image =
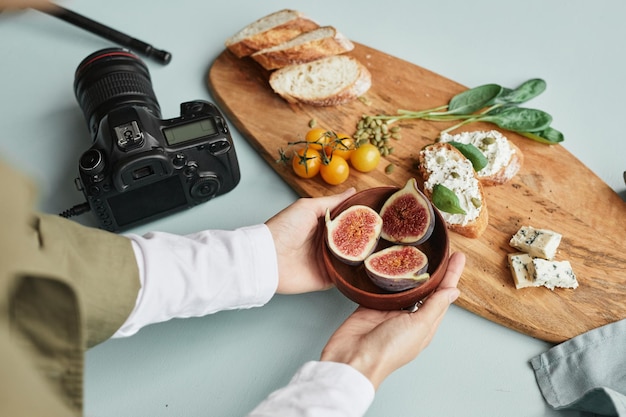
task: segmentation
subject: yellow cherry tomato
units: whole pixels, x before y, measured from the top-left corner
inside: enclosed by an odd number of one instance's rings
[[[302,148],[295,153],[292,159],[292,167],[295,174],[302,178],[311,178],[315,176],[319,173],[322,163],[321,156],[317,150],[306,148]]]
[[[369,172],[375,169],[380,161],[381,157],[380,153],[377,147],[370,143],[366,143],[361,145],[353,151],[350,157],[350,161],[353,167],[357,170],[364,173]]]
[[[337,185],[342,183],[346,181],[349,176],[350,169],[347,161],[343,158],[334,154],[327,164],[322,164],[320,168],[320,174],[323,180],[328,184],[333,185]]]
[[[312,128],[306,133],[305,139],[308,143],[309,147],[316,150],[321,150],[327,146],[333,133],[323,128]]]
[[[341,157],[346,160],[349,160],[352,153],[356,147],[354,139],[348,135],[343,133],[338,133],[336,139],[333,140],[330,145],[325,148],[325,152],[329,157],[332,155]]]

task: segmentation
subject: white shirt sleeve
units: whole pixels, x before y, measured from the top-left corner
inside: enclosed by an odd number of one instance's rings
[[[124,337],[132,335],[145,326],[175,318],[202,316],[222,310],[247,308],[264,305],[273,297],[278,284],[278,270],[275,247],[271,233],[265,224],[228,231],[220,230],[210,230],[184,236],[158,232],[149,233],[143,236],[129,235],[138,264],[141,286],[134,309],[122,326],[113,337]],[[284,417],[361,417],[366,412],[374,398],[374,387],[367,378],[349,365],[333,362],[311,361],[302,366],[288,385],[274,392],[251,413],[249,417],[279,416]]]
[[[287,386],[274,392],[251,412],[247,417],[307,417],[311,416],[320,417],[360,417],[364,415],[374,398],[375,391],[371,382],[363,375],[347,364],[333,362],[311,361],[303,365],[298,371]]]
[[[112,337],[124,337],[132,335],[145,326],[175,318],[198,317],[223,310],[249,308],[264,305],[273,297],[278,284],[278,269],[275,249],[271,233],[265,224],[228,231],[222,230],[209,230],[184,236],[159,232],[152,232],[142,236],[127,235],[131,240],[138,265],[141,286],[134,309],[122,326]]]

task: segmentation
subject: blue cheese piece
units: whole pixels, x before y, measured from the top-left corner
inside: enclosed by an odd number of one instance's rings
[[[530,270],[528,269],[532,267],[532,257],[526,253],[510,253],[507,255],[512,276],[517,289],[541,286],[542,284],[534,281]]]
[[[552,290],[557,287],[562,288],[570,288],[574,289],[578,287],[578,282],[569,261],[551,261],[539,258],[534,258],[528,266],[528,270],[535,284],[542,285]]]
[[[514,236],[510,240],[509,245],[519,250],[527,253],[532,257],[536,257],[551,260],[555,257],[557,249],[561,241],[562,235],[554,231],[543,229],[536,229],[530,226],[522,226]]]

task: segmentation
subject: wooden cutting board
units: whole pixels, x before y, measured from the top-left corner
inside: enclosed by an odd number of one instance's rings
[[[457,305],[485,318],[542,340],[558,343],[589,330],[626,317],[626,204],[614,191],[562,146],[541,144],[511,133],[503,131],[523,152],[525,159],[523,167],[515,178],[507,184],[485,188],[490,219],[487,231],[479,239],[469,239],[451,232],[451,249],[466,252],[467,265],[459,285],[462,292]],[[376,171],[366,174],[352,172],[347,182],[338,186],[328,186],[319,178],[304,180],[297,178],[288,167],[276,163],[279,148],[285,148],[288,141],[301,140],[309,128],[308,123],[313,118],[323,127],[351,134],[362,114],[395,113],[397,109],[421,110],[444,104],[466,87],[423,68],[358,43],[352,54],[368,67],[372,75],[373,84],[364,101],[357,100],[346,105],[327,108],[288,104],[273,92],[268,84],[268,73],[251,60],[237,58],[225,50],[213,63],[208,73],[207,84],[215,100],[236,127],[275,171],[300,195],[312,197],[337,193],[353,185],[358,190],[384,185],[403,186],[408,178],[419,176],[414,166],[418,150],[435,139],[448,124],[439,122],[411,121],[401,124],[401,139],[393,142],[394,152],[381,163]],[[556,259],[570,261],[580,283],[577,290],[537,288],[516,290],[507,263],[506,254],[514,251],[507,243],[522,224],[554,230],[564,235]],[[494,129],[492,124],[467,125],[466,130]],[[391,174],[384,173],[389,162],[397,165]]]

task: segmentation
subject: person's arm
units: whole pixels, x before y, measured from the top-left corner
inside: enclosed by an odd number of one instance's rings
[[[49,276],[67,283],[75,292],[80,308],[81,319],[84,324],[87,347],[91,347],[111,337],[125,321],[135,305],[140,285],[138,269],[130,241],[125,237],[101,230],[83,226],[75,222],[56,215],[44,214],[35,214],[30,224],[31,248],[33,255],[29,271],[23,273],[35,276]]]
[[[323,417],[360,417],[364,415],[373,401],[375,392],[373,384],[364,375],[351,366],[343,363],[324,361],[312,361],[304,364],[286,386],[272,393],[246,417],[304,417],[308,416]]]
[[[138,253],[141,274],[145,280],[136,308],[118,334],[130,334],[146,324],[171,318],[205,314],[225,308],[243,308],[262,304],[272,296],[275,290],[282,293],[299,293],[327,288],[331,284],[319,261],[319,220],[327,208],[331,209],[355,191],[351,190],[341,195],[312,199],[300,199],[272,218],[265,224],[230,232],[210,231],[184,237],[161,234],[133,237]],[[287,386],[274,392],[248,416],[255,417],[274,415],[289,416],[304,416],[314,410],[317,416],[338,416],[355,417],[363,415],[373,399],[375,390],[388,375],[414,358],[428,345],[449,306],[459,294],[456,288],[465,260],[463,254],[454,254],[451,258],[446,276],[437,290],[415,314],[402,311],[387,312],[358,308],[333,335],[322,353],[320,361],[312,361],[304,365]],[[222,304],[216,304],[216,290],[233,291]],[[267,264],[268,259],[274,259],[274,265]]]
[[[229,231],[223,230],[208,230],[185,236],[163,233],[149,233],[143,236],[129,235],[138,264],[141,287],[134,309],[122,327],[116,332],[115,337],[122,337],[134,334],[142,327],[174,318],[201,316],[222,310],[255,307],[267,303],[276,292],[283,294],[293,294],[328,289],[331,285],[330,280],[320,261],[319,220],[327,208],[331,209],[355,192],[352,188],[340,194],[317,198],[301,198],[262,224]]]
[[[373,400],[375,391],[386,377],[415,358],[430,343],[450,304],[460,295],[456,287],[464,267],[465,257],[462,253],[456,253],[451,256],[446,275],[438,288],[414,314],[403,311],[379,311],[359,307],[335,332],[323,350],[320,361],[305,364],[287,386],[276,391],[250,413],[247,417],[267,417],[271,416],[304,417],[310,415],[318,417],[360,417],[365,413]]]
[[[224,310],[256,307],[267,303],[275,293],[278,283],[277,262],[271,233],[264,224],[229,231],[223,230],[208,230],[185,236],[156,232],[143,235],[129,235],[138,264],[141,287],[134,310],[120,329],[115,333],[114,337],[130,336],[145,326],[175,318],[198,317]]]

